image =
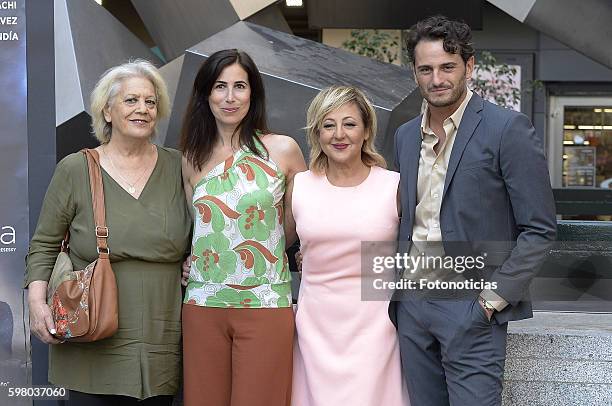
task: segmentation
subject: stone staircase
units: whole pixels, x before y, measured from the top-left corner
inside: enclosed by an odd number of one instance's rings
[[[565,312],[536,312],[533,319],[511,322],[508,329],[507,355],[503,397],[503,406],[567,406],[571,405],[589,406],[612,405],[612,314],[573,313]]]

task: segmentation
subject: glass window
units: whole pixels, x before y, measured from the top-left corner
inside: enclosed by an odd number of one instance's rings
[[[564,106],[563,155],[562,183],[563,187],[590,187],[612,189],[612,106]]]

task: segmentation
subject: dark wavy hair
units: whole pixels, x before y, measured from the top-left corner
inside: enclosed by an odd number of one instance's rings
[[[460,55],[464,62],[474,55],[475,51],[473,47],[471,29],[465,22],[450,20],[446,17],[441,15],[434,15],[426,18],[418,22],[410,28],[406,41],[406,45],[408,56],[410,61],[414,66],[415,60],[415,48],[418,43],[423,40],[435,41],[443,39],[443,48],[447,52]]]
[[[268,152],[262,144],[263,152],[255,145],[258,132],[265,134],[269,132],[266,121],[265,100],[265,95],[263,83],[259,70],[249,55],[239,49],[226,49],[214,53],[205,60],[199,70],[195,79],[192,94],[184,118],[181,134],[180,148],[188,161],[196,168],[200,170],[212,155],[213,149],[218,137],[217,127],[215,118],[210,108],[208,100],[215,82],[225,68],[236,63],[240,65],[246,72],[251,90],[249,110],[234,132],[233,137],[238,133],[241,146],[245,146],[252,152],[265,159]]]

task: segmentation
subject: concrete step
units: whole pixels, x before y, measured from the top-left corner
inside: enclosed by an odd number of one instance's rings
[[[569,383],[565,382],[536,382],[512,381],[504,383],[503,402],[503,406],[608,406],[612,404],[612,389],[611,385],[599,384]]]
[[[590,361],[562,359],[535,359],[515,358],[513,357],[506,360],[505,380],[527,381],[582,383],[607,384],[612,386],[612,362],[608,361]]]
[[[504,406],[515,405],[552,405],[556,406],[575,405],[612,405],[612,314],[567,313],[561,312],[536,312],[532,319],[509,323],[503,399]]]
[[[612,314],[569,313],[565,312],[535,312],[533,318],[516,322],[510,322],[508,330],[508,356],[520,358],[550,359],[554,358],[591,361],[612,361]]]

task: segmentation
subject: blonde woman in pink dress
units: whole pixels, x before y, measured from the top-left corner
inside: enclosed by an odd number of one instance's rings
[[[296,315],[297,340],[294,353],[293,406],[407,406],[409,402],[403,383],[396,331],[388,316],[388,301],[361,301],[361,241],[396,241],[399,223],[397,195],[399,174],[385,169],[385,160],[375,151],[376,117],[373,107],[361,91],[353,87],[340,86],[322,90],[312,101],[307,114],[307,128],[310,147],[310,170],[296,174],[292,188],[287,189],[290,199],[285,209],[292,210],[301,244],[302,262],[302,278]]]

